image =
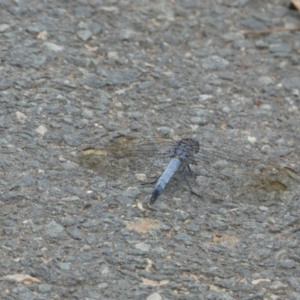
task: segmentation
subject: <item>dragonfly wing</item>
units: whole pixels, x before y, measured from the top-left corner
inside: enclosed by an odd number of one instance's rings
[[[195,182],[196,189],[200,194],[212,196],[213,198],[235,200],[250,199],[255,201],[264,202],[280,197],[286,190],[291,190],[296,178],[299,180],[299,175],[293,169],[281,166],[272,162],[263,164],[261,161],[253,160],[245,160],[244,158],[240,160],[227,160],[220,159],[217,162],[217,157],[214,157],[215,160],[198,162],[196,174],[197,178]]]
[[[140,173],[145,172],[148,174],[157,172],[154,170],[162,167],[164,162],[167,161],[169,154],[169,149],[173,143],[169,140],[157,140],[143,137],[127,136],[122,135],[104,142],[104,146],[87,147],[80,151],[78,156],[80,164],[109,177],[119,177],[125,173],[137,172]]]

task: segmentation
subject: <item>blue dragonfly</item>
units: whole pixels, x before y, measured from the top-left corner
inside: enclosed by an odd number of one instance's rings
[[[179,182],[184,183],[191,193],[201,197],[208,196],[218,200],[233,199],[252,195],[258,199],[262,198],[267,199],[270,195],[277,196],[290,188],[292,182],[299,181],[299,176],[293,169],[270,161],[255,157],[242,151],[237,151],[237,147],[225,141],[218,142],[218,147],[207,141],[202,136],[202,141],[199,141],[190,134],[183,134],[176,139],[152,138],[120,134],[102,140],[102,145],[90,146],[82,149],[79,155],[80,163],[104,175],[117,177],[126,172],[132,175],[133,172],[145,170],[149,172],[162,167],[165,161],[164,170],[156,181],[149,203],[153,205],[165,189],[174,174],[178,174]]]

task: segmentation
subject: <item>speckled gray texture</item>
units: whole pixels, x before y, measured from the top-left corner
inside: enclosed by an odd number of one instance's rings
[[[144,300],[175,299],[300,299],[300,195],[292,191],[281,201],[272,206],[244,201],[224,201],[217,203],[191,195],[186,191],[173,186],[162,196],[157,211],[142,210],[141,205],[151,192],[153,185],[128,184],[125,177],[108,183],[102,175],[85,169],[72,159],[79,146],[99,142],[102,136],[119,131],[163,135],[192,128],[200,133],[206,128],[236,132],[235,148],[244,147],[283,161],[299,171],[300,85],[300,31],[274,31],[267,34],[252,34],[248,31],[299,26],[299,12],[288,9],[288,1],[200,1],[196,0],[174,1],[110,1],[106,0],[78,1],[15,1],[5,0],[0,2],[0,167],[0,225],[0,278],[0,298],[8,300],[25,299],[134,299]],[[40,281],[32,284],[17,283],[2,276],[26,273]]]

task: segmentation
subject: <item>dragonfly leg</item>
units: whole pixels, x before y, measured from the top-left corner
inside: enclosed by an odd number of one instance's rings
[[[149,181],[141,183],[141,185],[155,184],[159,178],[159,175],[155,180],[151,181]]]
[[[152,203],[147,203],[146,205],[148,209],[153,211],[157,211],[159,210],[155,208],[150,204]]]
[[[189,176],[196,176],[196,175],[192,170],[188,164],[185,169],[186,170],[189,172],[182,171],[184,172],[181,172],[182,177],[187,185],[191,194],[195,195],[199,197],[202,197],[202,195],[201,195],[195,191],[194,190],[191,185],[188,178],[187,174],[187,172]]]
[[[188,174],[189,176],[194,178],[195,180],[197,176],[197,173],[194,172],[191,168],[189,164],[187,166]]]

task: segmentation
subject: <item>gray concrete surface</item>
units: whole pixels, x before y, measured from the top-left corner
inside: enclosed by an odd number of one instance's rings
[[[72,159],[78,148],[107,134],[126,130],[130,133],[160,135],[174,131],[216,132],[223,139],[234,134],[237,139],[227,141],[239,150],[244,148],[279,161],[299,171],[300,81],[300,32],[280,29],[300,27],[300,13],[288,9],[288,1],[223,0],[207,1],[186,0],[182,1],[113,0],[71,1],[1,0],[0,5],[0,149],[1,153],[0,202],[0,299],[132,299],[141,300],[178,299],[245,299],[300,299],[300,201],[297,185],[273,206],[242,200],[217,203],[191,195],[183,189],[172,187],[161,197],[156,211],[143,210],[143,204],[149,197],[153,186],[141,186],[138,181],[130,184],[123,178],[107,183],[102,175],[85,169]],[[25,277],[10,276],[23,273]]]

